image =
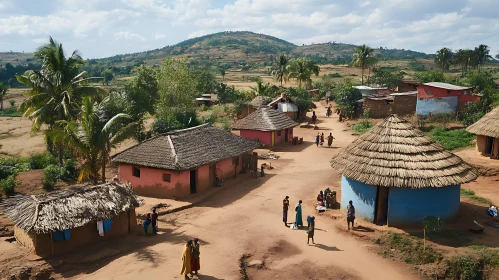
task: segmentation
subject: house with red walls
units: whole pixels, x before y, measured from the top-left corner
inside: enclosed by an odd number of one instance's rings
[[[459,112],[466,107],[466,104],[470,102],[475,102],[480,100],[480,96],[474,94],[471,87],[458,86],[446,83],[438,82],[430,82],[418,86],[416,110],[416,114],[426,116],[429,114],[454,114]]]
[[[257,142],[244,138],[207,124],[186,129],[175,131],[157,136],[144,141],[117,154],[112,157],[112,162],[118,164],[119,181],[125,183],[131,183],[136,193],[143,196],[162,198],[184,198],[192,194],[199,193],[205,191],[210,187],[216,186],[218,181],[234,178],[240,172],[248,167],[248,162],[257,157],[251,153],[261,145]],[[250,165],[250,169],[256,171],[256,159],[255,163]]]
[[[300,125],[284,114],[268,106],[263,106],[243,119],[239,120],[231,128],[240,130],[240,136],[249,139],[256,139],[260,143],[270,147],[287,142],[291,142],[293,138],[293,128]]]

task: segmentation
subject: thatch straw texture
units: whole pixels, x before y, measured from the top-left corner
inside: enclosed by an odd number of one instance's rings
[[[67,189],[40,195],[27,195],[9,199],[2,204],[3,212],[21,228],[27,231],[33,231],[37,233],[45,233],[79,227],[91,222],[112,218],[120,213],[139,206],[142,202],[135,194],[130,186],[112,183],[93,186],[77,186]]]
[[[194,169],[204,165],[244,154],[260,147],[259,143],[233,134],[224,130],[213,127],[209,124],[171,132],[154,137],[136,145],[113,156],[113,162],[168,170],[182,171]]]
[[[266,96],[262,96],[260,95],[256,97],[251,101],[250,105],[256,108],[260,108],[260,107],[268,105],[271,101],[272,103],[272,98]]]
[[[497,138],[499,138],[499,106],[488,113],[483,117],[475,123],[471,125],[466,129],[469,133]]]
[[[251,114],[235,123],[232,127],[234,129],[257,130],[258,131],[273,131],[291,128],[298,126],[299,124],[294,121],[284,114],[268,106],[264,106],[259,108],[259,109]]]
[[[428,187],[442,187],[470,182],[477,178],[477,172],[459,157],[451,153],[408,122],[395,116],[390,116],[354,141],[335,157],[331,160],[332,167],[348,178],[370,185],[389,187],[423,188]]]

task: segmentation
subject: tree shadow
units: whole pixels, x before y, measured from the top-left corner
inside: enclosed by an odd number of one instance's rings
[[[351,230],[361,232],[374,232],[374,230],[373,229],[362,226],[356,226]]]
[[[315,142],[307,141],[304,140],[302,144],[297,144],[295,145],[287,143],[273,147],[272,149],[271,147],[271,152],[300,152],[312,145],[315,145]],[[297,135],[295,136],[300,138],[302,136]]]
[[[335,246],[330,246],[322,244],[317,244],[317,242],[314,246],[318,248],[322,249],[326,251],[344,251],[340,249]]]
[[[198,274],[197,279],[202,280],[225,280],[222,278],[218,278],[213,276],[205,275]],[[195,277],[194,279],[196,279]]]

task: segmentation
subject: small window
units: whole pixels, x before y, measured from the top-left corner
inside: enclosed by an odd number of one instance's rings
[[[140,178],[140,168],[134,167],[132,167],[132,174],[135,178],[136,177]]]
[[[163,174],[163,181],[166,182],[171,182],[171,174]]]
[[[277,136],[281,136],[281,130],[278,130],[277,132]]]
[[[469,94],[468,93],[466,90],[462,93],[465,95]]]
[[[430,90],[428,90],[426,91],[428,95],[432,95],[432,91]]]

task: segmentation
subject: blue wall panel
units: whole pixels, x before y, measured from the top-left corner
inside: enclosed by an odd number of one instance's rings
[[[434,98],[424,99],[417,98],[416,113],[418,115],[422,115],[427,116],[429,113],[434,114],[455,113],[458,103],[458,96],[451,96],[449,97]]]
[[[460,200],[460,185],[438,188],[408,189],[410,188],[390,188],[388,198],[388,226],[399,226],[422,225],[422,220],[427,216],[434,216],[439,217],[444,220],[451,220],[456,217],[459,208]]]
[[[373,222],[374,218],[374,212],[376,197],[377,187],[369,185],[364,184],[346,177],[342,175],[341,194],[341,208],[345,211],[349,200],[352,200],[354,206],[356,211],[356,218],[365,220]]]

